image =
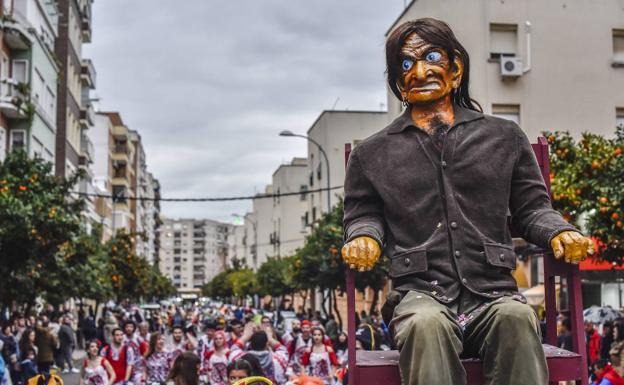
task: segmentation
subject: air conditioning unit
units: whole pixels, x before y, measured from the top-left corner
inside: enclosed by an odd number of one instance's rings
[[[500,57],[501,71],[501,77],[518,77],[523,75],[523,66],[522,59],[517,57]]]

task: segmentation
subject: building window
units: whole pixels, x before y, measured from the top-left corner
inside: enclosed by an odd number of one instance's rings
[[[307,193],[308,189],[307,185],[300,185],[300,190],[301,194],[300,197],[300,201],[306,201],[307,199]]]
[[[520,105],[514,104],[492,104],[492,115],[508,120],[512,121],[519,125],[520,123]]]
[[[624,127],[624,108],[617,108],[616,111],[616,126],[619,127],[621,126]]]
[[[513,24],[502,24],[494,23],[490,25],[490,59],[499,59],[502,57],[512,57],[516,56],[518,52],[517,25]]]
[[[10,150],[26,150],[26,131],[24,130],[18,129],[20,130],[15,129],[17,130],[11,130],[10,133]]]
[[[624,66],[624,29],[613,29],[613,63],[619,65]]]
[[[13,60],[12,65],[12,77],[16,82],[21,83],[26,83],[29,81],[28,76],[28,60]]]

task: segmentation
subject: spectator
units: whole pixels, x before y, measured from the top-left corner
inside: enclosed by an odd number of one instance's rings
[[[559,334],[557,338],[557,346],[562,349],[569,350],[567,351],[572,351],[571,323],[569,318],[562,318],[561,323]]]
[[[41,319],[41,325],[35,328],[35,345],[37,348],[37,365],[40,372],[48,374],[52,365],[54,362],[54,351],[58,343],[57,339],[49,329],[49,320],[47,316],[43,316]]]
[[[172,331],[172,343],[169,349],[174,359],[179,355],[184,352],[188,351],[193,350],[193,345],[190,339],[187,333],[185,337],[185,334],[183,327],[179,325],[174,325]]]
[[[236,382],[252,376],[252,370],[251,366],[248,361],[243,359],[239,359],[232,362],[227,366],[228,385],[232,385]]]
[[[199,377],[200,362],[199,358],[196,354],[189,352],[184,352],[176,358],[167,380],[172,380],[174,385],[198,385]]]
[[[332,343],[332,344],[336,342],[338,337],[338,325],[335,319],[335,318],[334,314],[329,314],[327,323],[325,325],[325,333],[329,339]]]
[[[65,373],[79,373],[79,370],[73,367],[73,359],[72,357],[73,351],[76,345],[76,336],[74,331],[71,326],[72,324],[71,316],[67,315],[61,318],[61,325],[59,328],[58,337],[60,344],[60,352],[58,366]],[[65,368],[65,364],[67,364],[67,369]]]
[[[222,331],[216,331],[214,338],[214,350],[209,351],[204,359],[207,364],[207,367],[203,368],[207,374],[211,385],[227,385],[228,379],[227,371],[228,361],[230,355],[230,351],[227,347],[225,338],[225,333]]]
[[[596,377],[594,382],[590,385],[624,385],[624,379],[620,376],[617,373],[612,367],[610,363],[606,360],[600,359],[595,362],[592,366]]]
[[[38,374],[38,369],[36,361],[36,353],[34,347],[29,347],[22,351],[21,350],[22,359],[20,363],[20,379],[18,382],[19,385],[27,384],[28,380]]]
[[[36,333],[34,329],[28,328],[22,332],[20,341],[19,343],[20,359],[25,359],[26,352],[30,349],[35,350],[35,356],[38,352],[37,346],[35,344]]]
[[[337,359],[341,366],[346,366],[348,359],[348,338],[346,333],[341,332],[338,337],[335,345],[334,343]]]
[[[87,357],[84,361],[80,376],[79,385],[111,385],[115,383],[116,379],[115,371],[107,359],[98,355],[99,345],[97,340],[91,340],[86,343],[86,349]]]
[[[302,365],[307,368],[308,374],[319,378],[323,381],[324,385],[334,385],[333,375],[339,364],[334,351],[331,347],[326,346],[324,342],[325,338],[325,334],[322,328],[317,327],[312,330],[313,346],[306,348],[306,349],[302,359]]]
[[[165,350],[165,337],[157,331],[151,334],[148,351],[146,356],[145,371],[144,377],[146,380],[146,384],[149,385],[156,383],[163,383],[167,377],[171,366],[172,356],[170,353]]]
[[[604,322],[602,330],[602,335],[600,353],[600,358],[609,360],[611,346],[614,341],[613,333],[614,325],[610,322]]]
[[[593,323],[589,322],[585,322],[586,345],[587,347],[587,355],[590,366],[600,358],[600,346],[601,338],[599,334],[595,329]]]
[[[19,352],[18,341],[13,334],[13,326],[10,322],[3,325],[0,336],[4,344],[4,346],[1,352],[10,376],[12,383],[15,384],[19,379]]]
[[[127,345],[123,344],[124,332],[119,328],[115,328],[112,332],[112,339],[111,343],[103,348],[100,354],[103,357],[111,364],[115,374],[115,384],[123,384],[130,380],[132,372],[132,363],[134,362],[134,358],[132,354],[132,350],[127,349]]]
[[[624,324],[618,322],[614,325],[612,333],[613,338],[613,342],[610,349],[609,354],[611,362],[614,368],[620,376],[624,375]]]
[[[287,381],[286,372],[288,361],[288,354],[286,348],[277,341],[271,328],[266,328],[265,331],[254,331],[255,324],[249,322],[245,327],[243,334],[239,340],[232,346],[232,353],[233,359],[240,358],[244,353],[246,343],[250,342],[250,348],[249,352],[258,358],[263,371],[263,375],[272,381],[275,385],[283,385]]]

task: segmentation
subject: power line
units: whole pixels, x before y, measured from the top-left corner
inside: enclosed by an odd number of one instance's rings
[[[308,190],[296,192],[269,194],[259,194],[252,196],[222,197],[208,198],[163,198],[141,197],[130,197],[115,195],[91,193],[79,192],[75,191],[74,194],[81,196],[107,198],[119,201],[122,200],[145,201],[176,202],[218,202],[229,201],[248,200],[276,198],[291,196],[298,196],[307,194],[332,190],[342,189],[344,186],[337,186],[329,188],[321,188],[313,190]]]

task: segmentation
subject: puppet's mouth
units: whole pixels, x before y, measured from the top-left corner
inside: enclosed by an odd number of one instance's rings
[[[440,89],[440,85],[438,83],[433,82],[420,85],[416,85],[410,89],[413,91],[420,92],[430,91],[434,91]]]

